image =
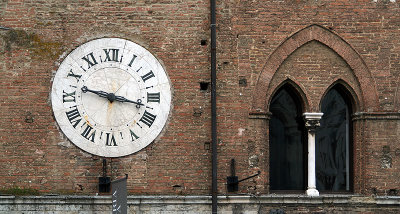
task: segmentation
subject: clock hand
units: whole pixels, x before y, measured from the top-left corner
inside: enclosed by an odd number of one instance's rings
[[[102,91],[97,91],[89,89],[88,88],[87,86],[83,86],[81,89],[83,93],[90,92],[100,96],[101,97],[108,98],[106,97],[110,94],[109,93]]]
[[[102,91],[97,91],[89,89],[88,88],[87,86],[83,86],[81,89],[83,93],[90,92],[95,94],[101,97],[106,98],[111,102],[115,101],[116,100],[115,97],[116,97],[114,93],[109,93]]]
[[[127,102],[136,104],[136,108],[140,108],[140,106],[144,105],[141,99],[136,100],[138,101],[133,101],[128,99],[121,96],[117,96],[113,93],[109,93],[102,91],[98,91],[92,90],[87,88],[87,86],[83,86],[81,89],[83,93],[90,92],[95,94],[101,97],[106,98],[111,102],[116,101],[114,100],[121,102]]]
[[[136,104],[136,108],[140,108],[141,105],[145,105],[143,104],[141,99],[138,99],[136,102],[125,98],[121,96],[115,96],[115,100],[119,101],[120,102],[127,102]]]

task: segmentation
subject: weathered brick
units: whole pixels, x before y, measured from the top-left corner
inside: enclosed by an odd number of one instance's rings
[[[128,183],[129,193],[137,195],[209,195],[211,191],[211,149],[207,146],[211,140],[211,115],[210,90],[200,91],[200,82],[210,82],[209,1],[173,0],[154,1],[148,0],[80,1],[68,2],[52,1],[0,1],[0,28],[0,46],[0,174],[0,187],[7,189],[15,186],[36,189],[43,193],[78,194],[93,194],[97,192],[98,177],[102,175],[102,159],[82,151],[68,141],[55,122],[51,108],[50,91],[55,72],[65,56],[81,44],[101,37],[119,37],[134,41],[148,49],[160,60],[169,76],[173,90],[172,108],[169,120],[161,136],[146,148],[127,157],[108,159],[108,174],[115,178],[129,174]],[[226,195],[226,176],[230,176],[230,160],[235,157],[237,176],[244,178],[260,170],[260,176],[240,184],[239,194],[269,194],[269,172],[268,117],[261,113],[267,113],[272,96],[283,83],[290,81],[300,92],[306,111],[320,111],[320,103],[327,89],[337,81],[342,81],[354,98],[354,113],[361,113],[360,117],[354,116],[353,139],[354,193],[367,195],[388,195],[393,188],[399,191],[399,177],[400,99],[399,93],[400,55],[400,15],[398,2],[381,0],[371,1],[235,1],[217,0],[217,61],[218,167],[218,191]],[[317,208],[305,207],[298,212],[323,212]],[[382,167],[383,161],[391,161],[391,167]],[[383,155],[383,147],[391,149]],[[344,212],[351,208],[337,208]],[[251,164],[256,157],[258,165]],[[265,207],[265,212],[274,207]],[[245,79],[246,85],[240,84]]]

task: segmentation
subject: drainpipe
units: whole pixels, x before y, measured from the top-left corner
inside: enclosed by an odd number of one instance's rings
[[[217,119],[216,110],[216,0],[210,0],[211,23],[210,27],[211,29],[211,118],[212,122],[211,126],[212,136],[212,213],[215,214],[217,213],[217,124],[216,117]]]

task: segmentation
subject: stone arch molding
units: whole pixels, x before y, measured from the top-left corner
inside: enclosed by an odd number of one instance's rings
[[[322,107],[322,102],[324,99],[326,95],[333,87],[338,86],[343,88],[344,89],[344,93],[346,93],[348,97],[348,101],[350,102],[352,109],[353,112],[359,111],[360,110],[356,108],[361,106],[360,105],[360,104],[357,94],[349,84],[345,81],[341,79],[338,79],[335,81],[326,89],[319,102],[319,109],[323,108]]]
[[[269,101],[275,96],[278,90],[286,85],[290,86],[294,92],[298,97],[299,98],[301,103],[302,111],[309,109],[309,105],[306,93],[306,89],[304,88],[294,80],[289,78],[288,78],[282,82],[276,87],[275,88],[273,92],[271,92],[271,95]]]
[[[330,48],[343,58],[353,71],[355,76],[359,83],[361,92],[359,111],[378,111],[378,99],[374,82],[372,76],[365,63],[357,52],[345,41],[339,36],[324,27],[317,25],[311,25],[294,34],[285,40],[269,57],[258,79],[253,97],[251,113],[258,114],[268,112],[269,98],[271,95],[269,90],[269,85],[275,73],[288,56],[301,46],[309,42],[314,40],[324,44]]]

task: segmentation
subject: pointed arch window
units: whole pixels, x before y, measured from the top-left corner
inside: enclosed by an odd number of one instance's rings
[[[277,91],[271,102],[270,107],[271,116],[269,128],[270,134],[270,168],[270,190],[304,190],[306,181],[306,149],[304,125],[302,117],[302,104],[301,100],[291,85],[287,84]]]
[[[351,179],[352,177],[352,134],[351,132],[352,128],[351,117],[352,111],[350,97],[342,85],[336,85],[327,92],[322,101],[321,109],[324,114],[320,122],[321,126],[317,129],[316,136],[316,182],[317,188],[320,192],[324,192],[328,191],[335,192],[351,191],[352,187]]]

